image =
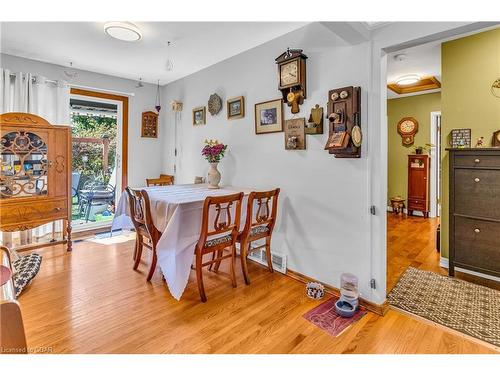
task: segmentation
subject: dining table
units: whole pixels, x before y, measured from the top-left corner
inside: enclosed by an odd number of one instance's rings
[[[202,214],[204,202],[207,197],[233,194],[242,191],[244,195],[241,211],[240,230],[243,228],[246,216],[246,201],[251,190],[246,188],[239,188],[231,186],[225,186],[218,189],[210,189],[207,184],[180,184],[175,185],[143,187],[139,189],[146,191],[149,197],[152,220],[156,228],[162,233],[157,245],[157,261],[166,281],[169,291],[175,299],[180,300],[188,282],[194,255],[195,246],[200,236],[201,230]],[[118,201],[112,225],[112,230],[129,229],[134,229],[131,217],[128,194],[123,193]]]

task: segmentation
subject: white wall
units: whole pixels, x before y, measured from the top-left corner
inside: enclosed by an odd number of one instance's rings
[[[338,287],[341,272],[352,272],[359,276],[361,291],[366,298],[371,298],[369,282],[371,276],[369,234],[368,172],[365,145],[362,159],[336,159],[323,149],[327,139],[327,129],[323,135],[307,135],[307,151],[285,151],[284,133],[256,135],[254,131],[254,104],[281,97],[277,87],[277,69],[274,59],[288,47],[301,47],[309,58],[307,62],[308,97],[301,107],[300,117],[308,117],[311,108],[317,103],[326,108],[328,90],[339,87],[353,85],[362,87],[362,129],[366,130],[366,90],[369,80],[370,45],[367,43],[348,47],[321,24],[312,24],[166,86],[163,95],[165,108],[172,100],[181,100],[184,104],[179,130],[180,145],[177,181],[181,183],[191,183],[196,175],[206,175],[208,165],[200,153],[205,138],[216,138],[229,145],[227,154],[221,163],[222,183],[253,188],[257,190],[281,187],[279,217],[273,240],[273,249],[288,254],[288,268]],[[207,126],[192,127],[192,108],[207,104],[209,95],[215,92],[223,98],[224,106],[218,115],[212,116],[207,112]],[[168,131],[164,146],[168,154],[163,169],[173,173],[174,114],[169,109],[162,126]],[[227,121],[225,100],[240,95],[245,96],[246,114],[244,119]],[[293,117],[286,105],[285,119]]]
[[[154,109],[156,94],[156,86],[145,83],[143,88],[135,88],[136,82],[131,80],[76,69],[78,76],[72,80],[71,84],[94,87],[109,90],[113,90],[136,94],[129,97],[129,111],[128,148],[129,154],[128,181],[130,186],[144,186],[145,178],[158,176],[161,170],[163,150],[161,138],[164,134],[163,129],[159,129],[159,139],[140,138],[141,124],[141,112]],[[67,68],[61,66],[13,56],[0,53],[0,66],[15,72],[27,72],[40,74],[52,80],[67,79],[62,71]]]

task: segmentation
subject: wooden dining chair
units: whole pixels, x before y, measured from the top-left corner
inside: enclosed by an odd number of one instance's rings
[[[136,231],[136,239],[133,260],[134,258],[134,264],[133,269],[137,270],[141,259],[143,247],[149,248],[152,252],[152,259],[149,272],[147,277],[147,281],[150,281],[156,268],[157,258],[156,247],[161,235],[161,233],[153,224],[151,213],[149,196],[145,190],[133,190],[127,186],[126,191],[129,197],[129,205],[133,224]]]
[[[230,275],[233,287],[237,287],[235,270],[236,248],[235,246],[238,235],[240,222],[241,208],[243,193],[238,193],[229,195],[213,197],[207,197],[204,202],[202,217],[201,233],[195,249],[195,266],[198,288],[202,303],[207,301],[203,281],[202,268],[216,263],[215,272],[217,272],[221,261],[225,259],[230,259]],[[212,253],[212,260],[203,263],[203,256]],[[225,255],[223,251],[228,248],[231,252]],[[214,220],[212,226],[210,222],[212,218]]]
[[[279,187],[274,190],[263,192],[251,192],[248,198],[246,219],[244,228],[238,237],[237,241],[240,245],[240,258],[245,281],[248,286],[251,282],[248,274],[247,257],[249,253],[265,248],[266,252],[266,257],[269,271],[273,272],[271,252],[271,239],[277,215],[277,210],[278,198],[280,191]],[[254,248],[251,247],[251,243],[260,239],[265,239],[265,244]],[[253,209],[256,204],[257,208]]]
[[[160,175],[160,178],[150,178],[146,179],[146,183],[148,187],[151,186],[162,186],[173,185],[174,181],[174,176],[166,175]]]

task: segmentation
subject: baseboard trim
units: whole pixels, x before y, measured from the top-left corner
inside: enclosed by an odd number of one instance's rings
[[[465,269],[459,267],[455,267],[455,270],[464,273],[483,278],[491,280],[498,282],[500,282],[500,278],[491,275],[485,274],[478,272]],[[448,258],[440,257],[440,266],[447,269],[449,268],[449,260]]]
[[[365,299],[360,296],[359,303],[369,311],[381,316],[385,315],[389,309],[389,305],[387,301],[380,305],[376,304]],[[292,278],[305,284],[309,282],[320,282],[298,272],[288,269],[287,268],[286,276]],[[330,294],[339,298],[340,294],[340,290],[337,288],[327,284],[321,283],[325,287],[325,291]]]

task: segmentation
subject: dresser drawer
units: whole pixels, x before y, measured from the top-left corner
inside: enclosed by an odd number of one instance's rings
[[[493,155],[456,155],[454,159],[455,161],[455,166],[460,167],[496,167],[500,168],[500,157]]]
[[[67,217],[67,205],[68,203],[66,199],[60,199],[47,201],[45,198],[39,202],[34,201],[34,202],[27,204],[15,204],[15,202],[10,202],[1,205],[1,209],[0,220],[2,228],[6,228],[14,224],[24,225],[29,227],[31,223],[49,222],[58,219]]]
[[[454,234],[454,244],[455,252],[454,261],[459,268],[460,265],[472,267],[479,271],[487,271],[491,274],[500,274],[500,223],[461,217],[455,217]]]
[[[411,210],[423,211],[427,211],[427,205],[425,200],[415,199],[408,198],[408,206],[407,208]]]
[[[463,215],[492,218],[500,218],[500,170],[490,170],[454,169],[455,184],[454,195],[454,212]]]

